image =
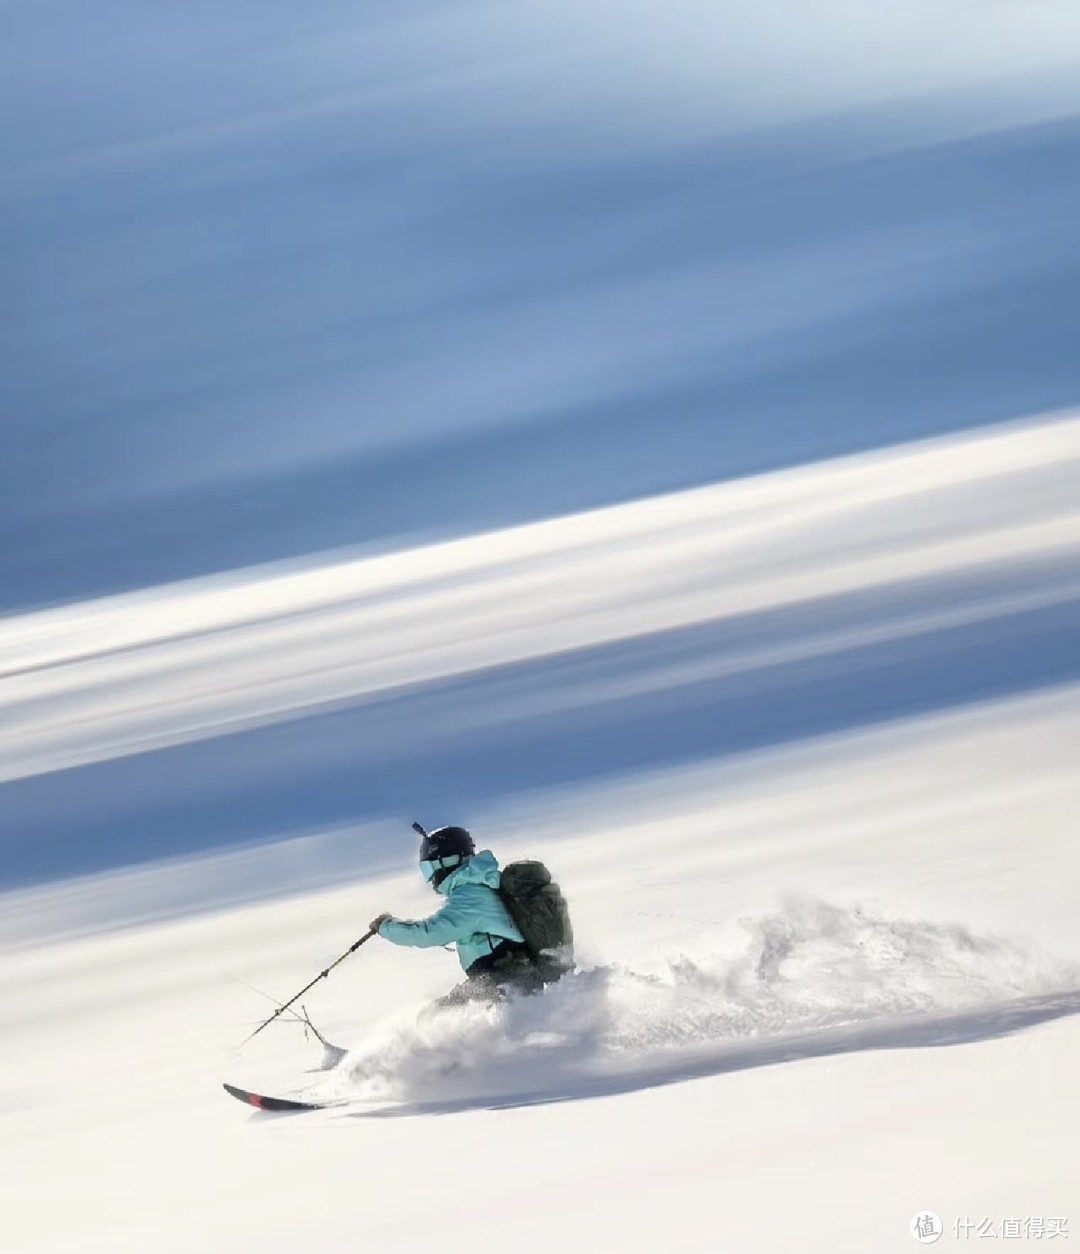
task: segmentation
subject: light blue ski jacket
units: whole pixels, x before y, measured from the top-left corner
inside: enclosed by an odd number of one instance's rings
[[[522,943],[523,936],[512,921],[497,891],[501,878],[497,860],[490,851],[485,850],[476,854],[451,872],[437,890],[446,897],[445,905],[429,918],[417,921],[392,918],[383,922],[378,930],[381,937],[401,946],[432,947],[455,943],[460,964],[466,972],[474,962],[491,953],[503,938]]]

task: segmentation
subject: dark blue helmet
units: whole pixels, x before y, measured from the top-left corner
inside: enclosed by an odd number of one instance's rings
[[[458,866],[475,853],[475,846],[470,833],[465,828],[458,826],[446,826],[424,834],[421,840],[419,852],[420,869],[426,881],[436,888]]]

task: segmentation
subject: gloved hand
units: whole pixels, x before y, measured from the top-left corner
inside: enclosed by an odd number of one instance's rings
[[[369,930],[376,933],[382,923],[392,918],[391,913],[381,913],[369,923]]]

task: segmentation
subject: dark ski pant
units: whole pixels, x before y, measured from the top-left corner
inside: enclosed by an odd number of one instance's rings
[[[475,1001],[494,1002],[512,993],[529,994],[539,992],[547,981],[543,973],[523,946],[504,940],[491,954],[477,960],[466,972],[467,978],[435,1003],[440,1006],[453,1006]]]

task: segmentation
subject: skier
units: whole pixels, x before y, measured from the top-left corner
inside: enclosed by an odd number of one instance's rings
[[[531,948],[507,906],[515,904],[505,891],[499,892],[502,878],[496,857],[487,849],[477,853],[471,834],[461,826],[447,826],[422,835],[418,862],[424,879],[446,900],[440,910],[424,920],[400,920],[387,913],[379,914],[368,926],[381,937],[400,946],[431,947],[454,943],[467,980],[442,999],[440,1004],[457,1004],[465,1001],[496,999],[511,991],[534,993],[566,970],[566,961],[555,964]],[[565,920],[564,934],[572,945],[569,919],[556,885],[548,885],[558,897]]]

